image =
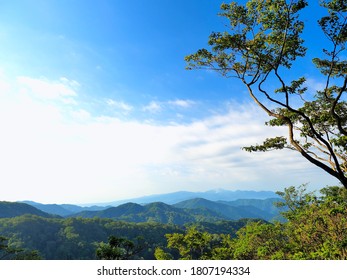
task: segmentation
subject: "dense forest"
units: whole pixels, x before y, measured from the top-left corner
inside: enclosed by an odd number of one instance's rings
[[[96,259],[96,250],[99,246],[108,241],[110,236],[116,236],[119,238],[124,238],[132,242],[141,249],[134,258],[143,259],[154,259],[154,251],[156,247],[166,247],[166,234],[179,233],[183,233],[185,228],[170,224],[164,224],[153,222],[138,223],[118,221],[105,218],[48,218],[32,215],[24,215],[17,217],[0,219],[0,235],[6,238],[2,240],[1,248],[3,255],[0,255],[0,259],[23,257],[23,251],[19,250],[19,257],[15,253],[18,249],[23,248],[25,252],[30,253],[34,251],[43,259]],[[212,233],[218,233],[223,232],[234,233],[246,224],[247,220],[239,221],[228,221],[212,223],[202,223],[196,224],[202,229],[207,230]],[[6,254],[5,245],[14,250],[14,254]]]
[[[302,259],[321,260],[347,259],[347,190],[342,187],[332,187],[322,188],[320,196],[313,193],[307,192],[304,185],[298,188],[290,187],[278,193],[284,198],[284,202],[278,202],[277,207],[286,207],[282,214],[287,221],[283,222],[265,223],[260,221],[248,223],[237,232],[235,237],[223,234],[216,236],[205,231],[199,231],[196,227],[191,227],[184,233],[167,234],[168,248],[175,249],[180,253],[180,259],[233,259],[250,260],[291,259],[298,260]],[[155,255],[159,259],[174,259],[172,255],[163,248],[158,248]]]
[[[70,217],[66,218],[50,215],[41,211],[13,217],[0,218],[0,259],[140,259],[347,259],[347,189],[340,187],[329,187],[322,189],[319,195],[306,191],[305,185],[298,187],[290,187],[278,193],[283,199],[274,201],[283,218],[269,222],[262,219],[219,220],[213,222],[200,220],[183,224],[175,224],[171,222],[161,223],[153,221],[137,222],[121,221],[109,218],[95,217],[91,218],[79,217]],[[9,209],[9,203],[4,203],[4,209]],[[27,211],[33,209],[20,205]]]

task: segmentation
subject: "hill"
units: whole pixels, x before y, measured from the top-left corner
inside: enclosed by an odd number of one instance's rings
[[[198,221],[216,221],[225,219],[224,216],[208,209],[182,209],[160,202],[155,202],[143,206],[135,203],[127,203],[116,207],[112,207],[101,211],[85,211],[72,215],[72,217],[76,217],[91,218],[95,217],[104,218],[108,218],[130,222],[155,222],[167,224],[174,224],[181,225]]]
[[[0,201],[0,218],[10,218],[20,216],[22,215],[29,214],[47,218],[53,216],[25,203],[13,202]]]
[[[260,219],[269,221],[278,217],[279,213],[277,208],[272,204],[279,199],[255,200],[257,199],[243,200],[239,200],[232,202],[216,202],[201,198],[195,198],[172,205],[169,205],[162,202],[156,202],[143,205],[132,203],[126,203],[116,207],[111,207],[101,211],[84,211],[71,215],[72,217],[95,218],[93,217],[106,218],[130,222],[155,222],[167,224],[172,224],[183,225],[187,223],[202,222],[214,222],[224,220],[255,219]]]
[[[245,209],[241,211],[239,208],[216,202],[215,202],[201,198],[196,198],[189,200],[185,201],[172,205],[175,207],[185,209],[206,209],[211,210],[221,215],[226,219],[231,220],[237,220],[242,218],[247,217],[253,218],[253,216]]]
[[[44,204],[32,201],[20,201],[35,207],[40,210],[48,213],[65,217],[70,216],[83,211],[101,211],[111,207],[123,205],[129,203],[134,203],[144,205],[156,202],[162,202],[169,205],[176,204],[191,199],[200,198],[216,202],[227,201],[226,205],[231,201],[236,201],[240,199],[260,199],[262,200],[270,198],[278,198],[276,193],[269,191],[242,191],[238,190],[234,191],[224,190],[218,189],[220,190],[212,190],[205,192],[190,192],[184,191],[155,195],[147,196],[125,200],[111,202],[109,203],[96,203],[85,205],[61,204]]]
[[[251,210],[250,207],[255,207],[255,210],[263,214],[262,218],[266,220],[270,220],[274,218],[280,218],[280,209],[274,205],[277,202],[282,201],[282,199],[278,198],[270,198],[266,199],[240,199],[233,201],[218,201],[218,202],[232,206],[248,208],[246,209]],[[285,210],[286,209],[281,209],[281,211]]]
[[[39,203],[32,201],[22,201],[22,202],[35,207],[36,208],[42,211],[46,212],[50,214],[57,215],[64,217],[69,216],[82,211],[99,211],[107,208],[108,207],[94,206],[84,207],[76,205],[70,204],[45,204]]]
[[[96,258],[95,250],[100,242],[107,242],[109,236],[113,235],[130,240],[136,244],[143,244],[143,249],[139,253],[138,258],[148,260],[154,259],[154,252],[157,247],[165,248],[167,244],[166,234],[179,233],[184,233],[185,228],[173,224],[147,223],[132,223],[108,219],[68,218],[47,218],[30,215],[24,215],[17,217],[0,219],[0,236],[4,236],[11,240],[11,246],[19,246],[26,250],[37,250],[43,259],[54,260],[80,260],[87,259],[91,260]],[[239,221],[222,221],[215,223],[202,222],[195,224],[199,229],[217,234],[223,233],[235,236],[237,230],[238,230],[247,224],[248,220],[241,220]],[[178,257],[177,252],[173,251],[170,252]],[[162,207],[159,205],[154,205],[154,207]]]
[[[200,198],[188,200],[172,205],[179,208],[188,209],[206,209],[211,210],[218,214],[224,216],[228,220],[235,220],[245,218],[257,218],[267,220],[271,220],[275,218],[279,215],[279,211],[274,205],[275,202],[280,200],[275,198],[263,199],[265,200],[257,199],[241,199],[234,201],[227,202],[225,201],[221,201],[215,202]]]

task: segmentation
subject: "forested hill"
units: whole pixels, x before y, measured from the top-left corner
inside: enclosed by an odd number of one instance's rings
[[[147,222],[152,221],[162,223],[167,223],[181,225],[188,223],[199,221],[207,221],[211,222],[223,220],[237,220],[245,218],[256,218],[270,221],[279,217],[279,210],[273,204],[280,199],[271,199],[259,200],[255,199],[232,201],[234,202],[216,202],[201,198],[197,198],[170,205],[160,202],[151,203],[143,206],[135,203],[127,203],[116,207],[112,207],[101,211],[84,211],[72,215],[72,217],[79,217],[90,218],[94,217],[107,218],[118,220],[133,222]]]
[[[275,198],[263,199],[241,199],[234,201],[220,201],[216,202],[207,200],[202,198],[197,198],[178,203],[173,205],[178,208],[191,209],[208,209],[218,214],[223,216],[226,220],[236,220],[244,218],[258,218],[270,221],[271,220],[279,217],[279,210],[274,204],[280,200]]]
[[[166,234],[175,233],[183,233],[185,228],[176,225],[151,222],[143,223],[132,223],[103,218],[45,218],[32,215],[25,215],[13,218],[4,218],[0,219],[0,237],[3,236],[9,240],[9,246],[14,247],[19,245],[26,250],[33,250],[38,251],[40,257],[44,259],[58,259],[62,260],[77,259],[96,259],[96,250],[101,242],[106,242],[111,235],[128,239],[136,244],[140,244],[143,248],[137,257],[140,259],[154,259],[154,252],[156,247],[166,247],[167,243]],[[235,236],[237,230],[243,227],[247,224],[248,220],[242,220],[238,221],[224,221],[213,223],[194,223],[197,227],[215,234],[223,233]],[[0,251],[0,260],[1,258],[1,249]]]
[[[8,202],[2,202],[0,205],[0,217],[14,217],[26,214],[30,214],[45,217],[49,217],[50,215],[65,217],[73,217],[94,218],[92,217],[107,218],[131,222],[153,222],[174,224],[181,225],[188,223],[199,221],[204,221],[213,222],[223,220],[236,220],[244,218],[255,218],[270,221],[280,218],[279,210],[274,204],[279,201],[279,198],[258,199],[240,199],[233,201],[212,201],[202,198],[194,198],[171,205],[166,204],[162,202],[156,202],[143,205],[131,202],[120,205],[116,207],[101,207],[97,206],[91,207],[84,207],[73,205],[42,204],[33,202],[26,202],[31,204]]]
[[[42,217],[53,217],[53,216],[34,207],[24,203],[0,201],[0,218],[9,218],[23,215],[28,214],[34,215]]]
[[[76,205],[70,204],[45,204],[39,203],[32,201],[22,201],[22,202],[30,205],[42,211],[52,214],[62,216],[67,216],[72,215],[79,212],[86,211],[99,211],[107,208],[108,207],[94,206],[84,207]]]
[[[210,221],[210,222],[222,220],[229,220],[225,216],[209,209],[182,209],[165,204],[161,202],[157,202],[155,203],[151,203],[143,206],[135,203],[127,203],[117,207],[113,207],[100,211],[84,211],[73,215],[73,217],[78,217],[91,218],[95,217],[104,218],[111,218],[115,220],[119,220],[131,222],[156,222],[166,224],[170,224],[183,225],[187,223],[192,223],[198,221]]]

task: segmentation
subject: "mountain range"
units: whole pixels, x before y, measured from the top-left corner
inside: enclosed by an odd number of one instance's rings
[[[23,201],[21,202],[32,206],[40,210],[51,214],[58,215],[64,217],[72,215],[79,212],[86,211],[99,211],[110,207],[112,206],[86,206],[82,206],[70,204],[42,204],[37,202],[31,201]]]
[[[162,202],[170,205],[178,203],[187,200],[197,198],[202,198],[213,201],[225,200],[226,201],[234,201],[240,199],[259,199],[274,198],[278,198],[278,195],[274,192],[270,191],[266,191],[236,190],[235,191],[220,189],[209,190],[211,191],[201,192],[194,192],[182,191],[163,194],[158,194],[130,199],[113,201],[114,202],[90,204],[88,206],[94,205],[103,206],[117,206],[129,202],[140,204],[146,204],[154,202]]]
[[[90,206],[82,206],[70,204],[43,204],[31,201],[27,201],[19,203],[0,202],[0,217],[13,217],[25,214],[30,214],[45,217],[57,216],[64,217],[73,217],[94,218],[92,217],[107,218],[131,222],[147,222],[152,221],[156,222],[182,225],[186,223],[190,223],[199,221],[210,222],[225,220],[237,220],[245,218],[252,218],[270,221],[274,219],[279,219],[279,209],[274,206],[274,202],[281,200],[275,193],[271,192],[237,191],[214,190],[216,191],[200,192],[195,193],[189,192],[177,192],[169,194],[148,196],[134,199],[130,202],[122,203],[118,201],[115,205],[102,206],[98,205]]]
[[[144,205],[133,203],[126,203],[116,207],[112,207],[99,211],[82,211],[71,216],[78,217],[91,218],[95,217],[106,218],[131,222],[147,222],[152,221],[162,223],[166,223],[182,225],[186,223],[190,223],[199,221],[210,222],[214,222],[224,220],[237,220],[245,218],[263,219],[269,221],[279,218],[279,210],[272,205],[280,199],[270,198],[263,200],[253,199],[239,200],[228,202],[223,201],[217,202],[212,201],[201,198],[195,198],[170,205],[160,202],[155,202]],[[260,209],[255,205],[261,205]]]

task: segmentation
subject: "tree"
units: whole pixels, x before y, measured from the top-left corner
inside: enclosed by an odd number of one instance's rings
[[[347,190],[338,186],[323,188],[320,196],[304,191],[304,185],[297,189],[292,187],[285,189],[284,193],[279,193],[285,200],[285,205],[292,205],[283,215],[289,220],[285,225],[285,232],[288,237],[290,246],[290,258],[295,259],[347,259]]]
[[[158,247],[155,250],[155,251],[154,255],[156,260],[173,260],[173,256],[169,253],[165,252],[162,248]]]
[[[291,259],[296,260],[300,259],[319,260],[347,260],[347,189],[340,187],[328,187],[321,190],[321,195],[318,196],[311,192],[307,192],[304,185],[297,188],[293,187],[286,188],[283,192],[277,192],[284,200],[277,205],[284,208],[283,216],[288,220],[284,223],[278,222],[273,223],[255,222],[251,222],[237,232],[237,237],[233,239],[226,239],[222,248],[215,248],[213,256],[216,259],[250,259],[254,260],[261,259]]]
[[[187,260],[208,259],[210,254],[211,248],[211,243],[213,236],[207,232],[203,232],[198,230],[195,226],[190,226],[184,234],[179,233],[167,234],[166,236],[168,243],[168,248],[172,248],[178,250],[181,257],[180,259]]]
[[[274,224],[270,224],[259,222],[252,222],[237,232],[237,237],[231,243],[231,259],[254,260],[285,259],[289,259],[288,253],[290,246],[289,237],[285,229],[285,224],[278,222]]]
[[[0,260],[2,259],[6,259],[10,256],[16,252],[17,251],[9,247],[7,242],[7,238],[0,236]]]
[[[243,227],[238,230],[235,237],[228,234],[211,234],[204,229],[200,230],[193,226],[187,228],[186,233],[179,233],[167,234],[167,249],[173,249],[178,251],[180,259],[243,260],[276,260],[280,259],[299,260],[303,259],[312,260],[347,260],[347,189],[337,186],[323,188],[318,196],[312,192],[307,192],[305,184],[298,187],[289,187],[277,193],[284,199],[276,205],[283,210],[281,212],[286,222],[278,222],[271,223],[259,220],[257,221],[251,220]],[[162,248],[157,248],[155,254],[156,259],[172,259],[173,255],[166,252]]]
[[[346,101],[347,83],[347,64],[346,55],[347,25],[347,2],[342,0],[321,1],[321,5],[327,10],[327,14],[317,22],[330,45],[325,46],[322,57],[313,59],[313,63],[321,72],[320,82],[324,81],[324,88],[317,91],[314,97],[310,97],[305,86],[306,78],[302,77],[289,81],[287,77],[294,74],[291,70],[294,62],[299,58],[305,56],[307,51],[302,38],[304,23],[299,18],[300,11],[308,6],[307,2],[303,0],[280,0],[276,1],[262,0],[250,0],[244,5],[240,5],[235,2],[221,5],[221,15],[229,21],[229,30],[224,32],[213,32],[209,38],[210,51],[204,48],[191,55],[184,57],[188,64],[186,69],[211,69],[227,77],[237,78],[244,84],[254,102],[272,118],[266,124],[270,126],[288,126],[288,137],[280,136],[266,139],[263,143],[243,148],[248,152],[276,150],[285,148],[297,151],[307,160],[337,179],[347,188],[347,105]],[[275,90],[271,90],[273,85],[277,85]]]
[[[0,236],[0,260],[40,260],[41,258],[38,251],[36,250],[25,250],[21,248],[15,248],[11,246],[8,245],[8,240],[5,236]]]
[[[135,245],[135,243],[127,239],[123,238],[119,238],[114,236],[110,236],[108,242],[108,243],[101,242],[98,247],[96,251],[97,258],[99,259],[106,260],[128,260],[130,259],[139,253],[144,248],[140,245]]]

